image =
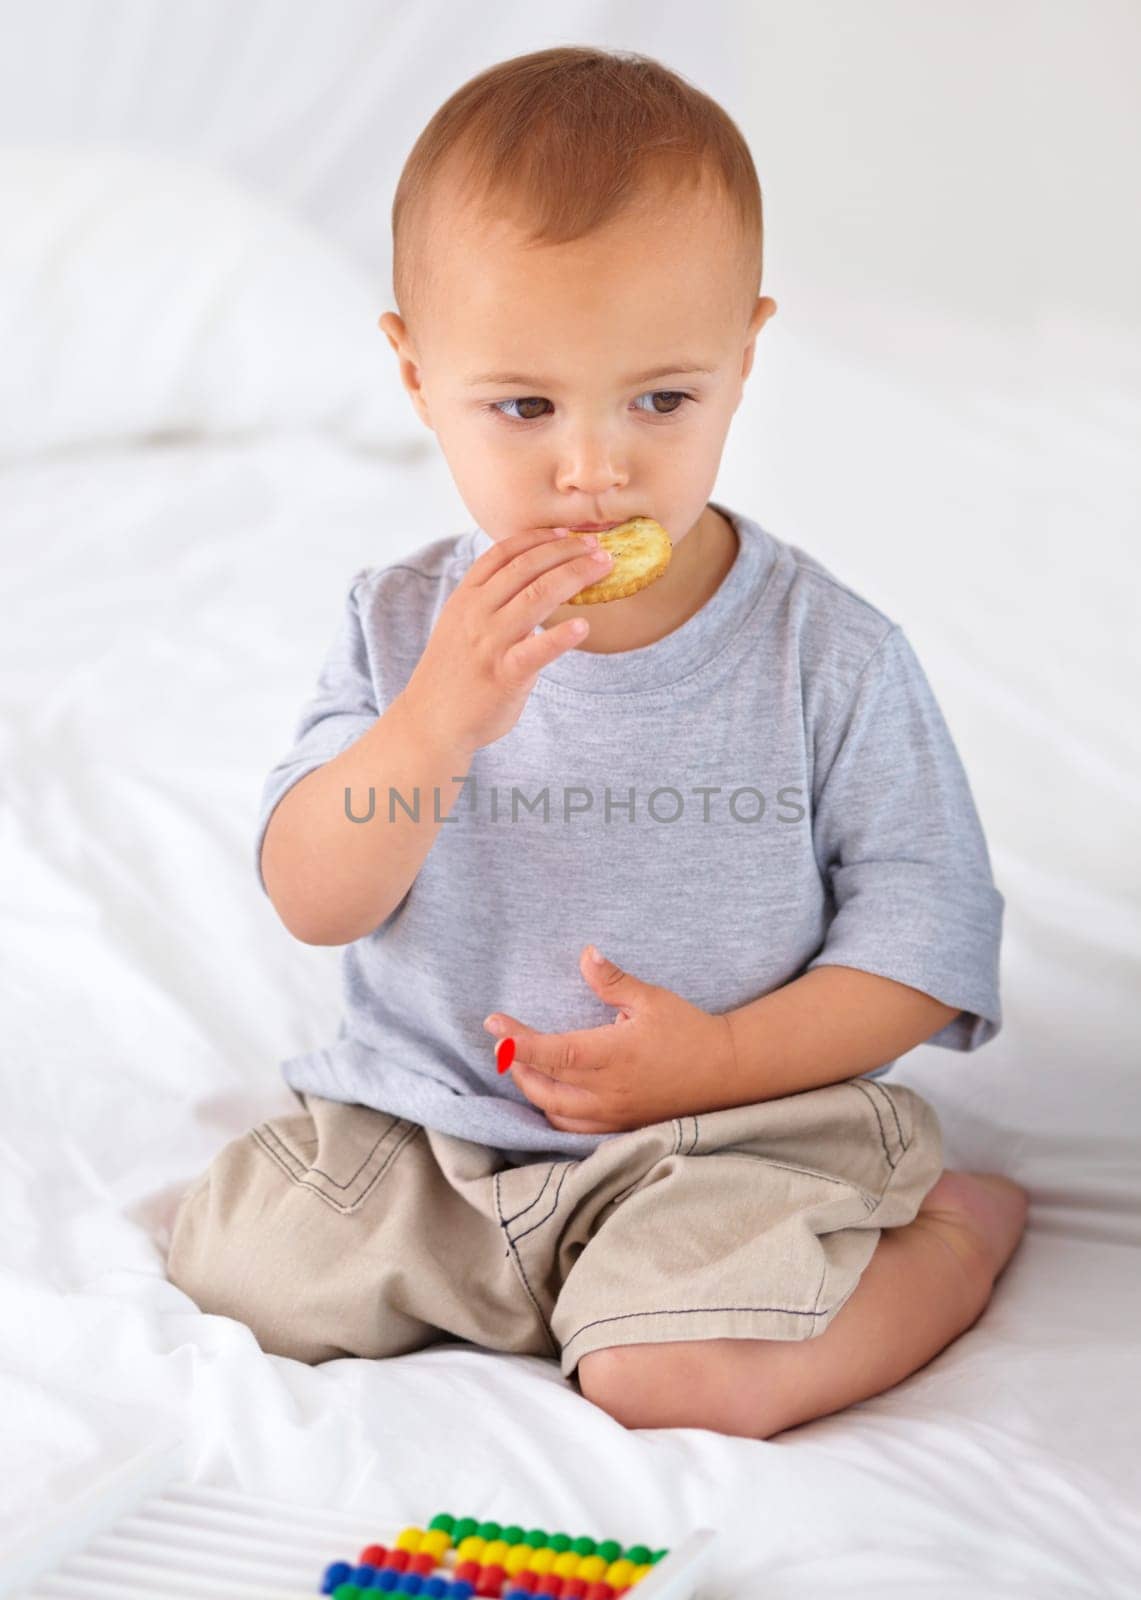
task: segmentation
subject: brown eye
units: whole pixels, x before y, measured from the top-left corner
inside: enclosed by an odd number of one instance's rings
[[[684,398],[679,392],[671,391],[658,391],[653,394],[655,402],[660,399],[675,402],[669,406],[668,410],[663,412],[655,404],[655,409],[659,409],[659,414],[669,414],[680,408],[681,403]]]
[[[541,397],[526,397],[524,398],[514,398],[507,400],[493,403],[492,409],[511,420],[537,420],[540,413],[521,411],[516,417],[501,408],[511,406],[525,407],[540,406],[548,403]]]

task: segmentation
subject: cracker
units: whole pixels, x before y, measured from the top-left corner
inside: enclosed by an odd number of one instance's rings
[[[600,580],[583,588],[565,603],[572,605],[590,605],[628,597],[656,581],[668,567],[672,554],[672,543],[666,530],[652,518],[638,516],[596,535],[600,547],[609,550],[614,558],[612,567]]]

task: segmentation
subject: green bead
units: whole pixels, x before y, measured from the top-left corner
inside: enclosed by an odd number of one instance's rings
[[[525,1533],[523,1542],[535,1549],[546,1547],[548,1540],[548,1536],[545,1530],[538,1528],[534,1528]]]
[[[332,1600],[358,1600],[361,1592],[356,1585],[349,1583],[341,1583],[332,1592]]]
[[[575,1553],[583,1557],[594,1555],[596,1551],[596,1545],[594,1540],[587,1536],[581,1536],[573,1541],[571,1548]]]
[[[477,1519],[470,1517],[465,1517],[456,1523],[452,1531],[453,1540],[458,1545],[461,1540],[475,1533],[479,1525]]]
[[[524,1534],[525,1530],[519,1525],[512,1524],[502,1530],[501,1538],[511,1546],[519,1544],[524,1542]]]
[[[564,1532],[556,1532],[550,1536],[549,1546],[561,1554],[570,1550],[571,1546],[571,1540],[569,1535]]]
[[[664,1558],[669,1552],[668,1547],[653,1552],[650,1558],[651,1563],[655,1564]]]
[[[615,1540],[606,1540],[598,1544],[596,1554],[610,1563],[618,1559],[621,1553],[621,1545]]]
[[[496,1521],[491,1520],[480,1523],[477,1530],[478,1536],[488,1541],[501,1539],[501,1525]]]
[[[629,1548],[626,1552],[626,1557],[636,1565],[642,1565],[650,1562],[651,1552],[645,1545],[640,1544]]]
[[[442,1530],[451,1533],[456,1520],[451,1514],[441,1513],[432,1518],[428,1526],[428,1530]]]

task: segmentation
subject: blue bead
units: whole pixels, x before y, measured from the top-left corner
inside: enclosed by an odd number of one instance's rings
[[[426,1583],[422,1592],[426,1596],[431,1596],[435,1600],[439,1600],[448,1594],[448,1579],[438,1576],[432,1576]]]
[[[421,1574],[408,1572],[402,1575],[401,1580],[397,1587],[397,1592],[405,1593],[411,1595],[420,1595],[424,1580]]]
[[[448,1591],[448,1600],[469,1600],[475,1591],[474,1586],[469,1580],[457,1580],[452,1581]]]
[[[373,1587],[386,1592],[395,1590],[401,1574],[395,1569],[386,1567],[379,1570],[374,1578]]]
[[[354,1568],[349,1581],[361,1588],[374,1587],[377,1574],[379,1569],[369,1564],[364,1564]]]
[[[353,1569],[347,1562],[339,1561],[330,1564],[325,1571],[320,1592],[324,1594],[331,1594],[334,1588],[340,1584],[350,1580]]]

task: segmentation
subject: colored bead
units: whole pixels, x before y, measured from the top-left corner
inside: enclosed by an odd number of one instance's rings
[[[359,1600],[360,1590],[351,1583],[340,1583],[333,1591],[333,1600]]]
[[[354,1569],[348,1581],[361,1589],[373,1586],[378,1567],[368,1563],[363,1563]]]
[[[351,1578],[352,1568],[346,1561],[336,1561],[327,1566],[323,1577],[321,1591],[323,1593],[331,1593],[337,1585],[347,1582]]]
[[[481,1559],[484,1565],[504,1565],[510,1546],[500,1538],[490,1538],[481,1554]]]
[[[448,1591],[448,1600],[469,1600],[474,1593],[474,1585],[468,1580],[454,1580]]]
[[[481,1536],[472,1534],[466,1537],[457,1545],[456,1552],[457,1560],[480,1559],[484,1548],[488,1541]]]
[[[645,1575],[653,1569],[653,1563],[647,1561],[640,1565],[636,1566],[631,1578],[631,1585],[635,1584],[641,1580]]]
[[[514,1524],[504,1527],[501,1531],[501,1538],[510,1545],[518,1544],[523,1542],[525,1530],[519,1525]]]
[[[399,1583],[402,1574],[392,1566],[387,1565],[378,1572],[372,1587],[385,1592],[394,1591]]]
[[[580,1561],[577,1574],[588,1581],[596,1581],[604,1576],[608,1564],[601,1554],[585,1556]]]
[[[467,1558],[456,1563],[453,1574],[454,1578],[470,1581],[474,1584],[478,1577],[480,1569],[480,1562],[473,1558]]]
[[[417,1527],[408,1527],[401,1531],[395,1542],[395,1548],[412,1552],[418,1550],[423,1536],[424,1530]]]
[[[609,1563],[619,1558],[622,1552],[622,1546],[614,1540],[607,1540],[599,1543],[597,1547],[597,1554]]]
[[[600,1581],[589,1585],[582,1600],[613,1600],[613,1587],[606,1582]]]
[[[572,1542],[571,1548],[580,1556],[590,1556],[596,1553],[596,1542],[588,1536],[580,1536]]]
[[[524,1542],[533,1548],[540,1548],[546,1545],[548,1541],[548,1536],[545,1530],[534,1528],[525,1533]]]
[[[545,1573],[551,1570],[557,1554],[549,1546],[533,1549],[529,1564],[530,1570],[539,1573]]]
[[[629,1548],[625,1553],[626,1557],[636,1566],[650,1562],[651,1552],[647,1546],[639,1544]]]
[[[628,1586],[634,1569],[634,1563],[627,1559],[620,1559],[611,1564],[606,1573],[606,1581],[613,1587]]]
[[[478,1576],[475,1581],[476,1585],[475,1593],[479,1596],[499,1596],[501,1591],[506,1573],[502,1566],[494,1565],[485,1565],[480,1568]]]
[[[588,1587],[588,1581],[580,1574],[565,1580],[563,1586],[563,1600],[582,1600]]]
[[[568,1551],[571,1547],[571,1539],[569,1535],[564,1532],[556,1532],[550,1536],[548,1543],[556,1552],[561,1553]]]
[[[361,1550],[358,1557],[358,1563],[362,1565],[368,1565],[379,1568],[385,1565],[387,1552],[384,1547],[378,1544],[370,1544]]]
[[[411,1560],[411,1556],[408,1550],[394,1547],[388,1551],[385,1564],[387,1568],[402,1574],[408,1570]]]
[[[582,1558],[572,1550],[565,1550],[558,1555],[552,1567],[552,1571],[558,1575],[566,1577],[575,1575],[579,1567]]]
[[[443,1530],[451,1535],[456,1520],[452,1514],[445,1512],[441,1512],[432,1518],[428,1526],[430,1530]]]
[[[495,1521],[487,1521],[480,1524],[477,1531],[482,1538],[486,1540],[498,1540],[501,1536],[501,1525]]]
[[[540,1576],[531,1570],[521,1570],[511,1580],[515,1590],[529,1594],[533,1594],[540,1584]]]
[[[421,1576],[412,1572],[404,1574],[397,1587],[397,1592],[412,1595],[417,1595],[421,1592],[423,1585],[423,1580]]]
[[[431,1575],[439,1564],[435,1555],[430,1551],[421,1550],[414,1553],[411,1557],[408,1570],[413,1573],[422,1576]]]
[[[438,1558],[442,1556],[452,1543],[450,1534],[446,1531],[442,1530],[430,1530],[425,1533],[420,1546],[420,1550],[430,1552]]]
[[[518,1542],[510,1547],[504,1561],[507,1572],[513,1574],[519,1572],[528,1565],[532,1552],[532,1547],[522,1542]]]
[[[650,1559],[655,1564],[664,1558],[669,1552],[669,1548],[663,1548],[653,1552]]]
[[[457,1545],[465,1538],[475,1533],[479,1525],[478,1520],[474,1518],[468,1517],[462,1519],[453,1526],[452,1533],[453,1539]]]
[[[446,1595],[449,1585],[448,1580],[441,1576],[431,1576],[425,1584],[422,1593],[426,1596],[430,1596],[437,1600]]]

